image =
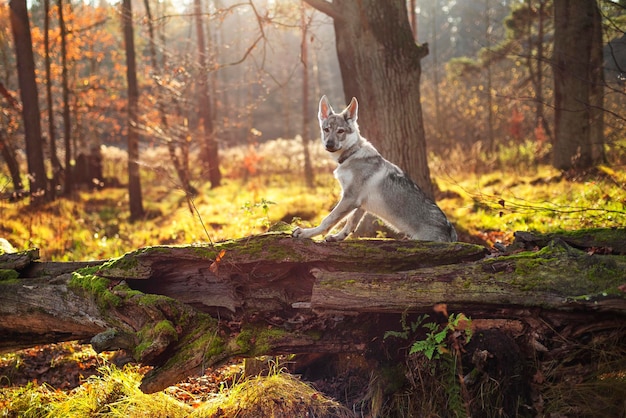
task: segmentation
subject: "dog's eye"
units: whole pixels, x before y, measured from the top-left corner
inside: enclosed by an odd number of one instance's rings
[[[340,129],[337,130],[337,133],[340,134],[346,133],[345,132],[345,130],[340,128]]]
[[[323,128],[323,130],[325,133],[329,133],[330,131],[331,130],[327,127]]]

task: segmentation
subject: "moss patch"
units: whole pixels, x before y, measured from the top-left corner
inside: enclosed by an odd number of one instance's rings
[[[606,294],[619,294],[617,287],[623,284],[626,279],[626,256],[607,256],[595,254],[591,255],[571,247],[561,242],[554,242],[536,252],[524,252],[510,256],[498,257],[487,262],[493,264],[510,262],[514,269],[512,282],[525,290],[548,291],[559,294],[572,296]],[[508,271],[498,273],[505,281],[510,274]]]
[[[258,356],[266,354],[271,350],[273,344],[289,334],[287,331],[276,328],[270,328],[247,326],[236,337],[235,342],[242,354],[253,356]]]
[[[0,269],[0,284],[14,284],[19,283],[19,272],[15,270],[11,269]]]
[[[105,309],[109,307],[117,307],[121,305],[123,299],[110,291],[110,280],[98,276],[99,267],[87,267],[72,273],[72,277],[68,284],[69,288],[74,290],[85,291],[91,294],[95,297],[97,305],[101,308]]]

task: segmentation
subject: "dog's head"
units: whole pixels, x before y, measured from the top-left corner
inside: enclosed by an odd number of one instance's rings
[[[350,103],[340,114],[335,114],[326,96],[322,96],[319,105],[319,111],[318,115],[321,131],[321,138],[326,150],[331,153],[337,153],[348,148],[358,141],[359,136],[357,123],[358,111],[358,101],[353,97]]]

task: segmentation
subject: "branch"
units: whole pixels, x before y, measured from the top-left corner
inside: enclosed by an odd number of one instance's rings
[[[16,110],[21,111],[21,105],[19,101],[9,92],[1,81],[0,82],[0,95],[2,95],[7,100],[11,107],[15,109]]]
[[[339,13],[336,7],[333,3],[323,0],[302,0],[308,4],[312,7],[325,14],[335,20],[342,20],[343,18]]]

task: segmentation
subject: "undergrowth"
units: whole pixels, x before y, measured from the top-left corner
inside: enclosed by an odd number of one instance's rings
[[[190,417],[196,418],[229,417],[252,418],[263,417],[286,418],[301,416],[336,418],[350,418],[354,416],[350,411],[336,401],[326,398],[313,388],[296,377],[273,366],[267,375],[261,375],[249,378],[238,383],[230,390],[219,393],[198,408]]]
[[[251,418],[264,417],[287,418],[302,416],[333,418],[347,418],[353,416],[351,412],[337,402],[328,398],[296,377],[279,369],[271,370],[269,374],[243,378],[229,388],[225,388],[202,402],[196,402],[192,406],[176,399],[165,391],[147,395],[139,389],[143,373],[138,366],[127,365],[120,369],[109,363],[99,368],[99,374],[89,377],[83,384],[68,392],[57,390],[48,385],[39,385],[31,383],[26,386],[0,389],[0,417],[49,418],[74,418],[95,417],[126,418],[143,417],[196,418],[229,417]]]
[[[163,166],[168,157],[161,148],[145,152],[142,167],[143,196],[146,218],[130,223],[127,188],[107,188],[102,190],[77,192],[73,199],[59,199],[36,210],[29,208],[27,200],[12,203],[0,200],[0,237],[7,238],[18,250],[38,246],[43,260],[84,260],[116,257],[139,247],[161,244],[185,244],[226,240],[264,232],[277,222],[295,225],[315,225],[329,212],[340,197],[340,187],[332,175],[333,163],[316,144],[311,146],[315,179],[315,188],[306,188],[303,180],[300,142],[280,139],[256,147],[229,149],[222,153],[223,184],[216,189],[198,180],[194,185],[200,192],[194,197],[187,196],[177,184],[175,176]],[[462,170],[468,155],[451,151],[449,160],[431,155],[431,173],[438,187],[438,203],[456,226],[462,240],[478,240],[490,245],[497,241],[509,242],[517,230],[542,232],[595,227],[618,227],[626,224],[626,165],[604,166],[574,179],[546,165],[528,164],[528,151],[522,148],[517,152],[503,147],[495,158],[506,162],[502,169],[486,173],[477,165],[481,160],[486,164],[490,159],[478,152],[474,156],[474,170]],[[124,182],[125,162],[123,152],[110,147],[103,149],[105,177],[116,176]],[[204,178],[195,165],[193,179]],[[521,160],[517,165],[511,155],[517,155]],[[9,182],[0,178],[0,185]]]

